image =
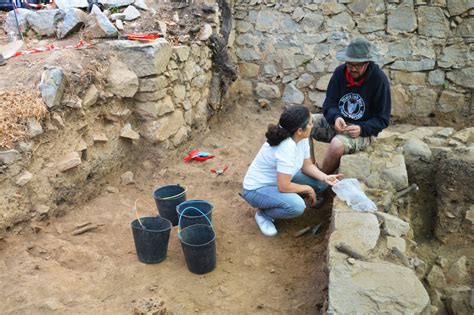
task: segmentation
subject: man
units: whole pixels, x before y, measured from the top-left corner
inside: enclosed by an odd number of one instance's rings
[[[379,132],[388,126],[391,112],[391,101],[389,81],[384,73],[374,62],[376,57],[373,46],[364,38],[356,38],[350,42],[347,48],[335,54],[337,59],[346,63],[336,68],[330,80],[323,105],[323,114],[313,114],[314,126],[312,130],[312,137],[319,141],[331,143],[324,158],[321,170],[327,174],[332,174],[339,166],[341,155],[354,153],[363,150],[370,145]]]

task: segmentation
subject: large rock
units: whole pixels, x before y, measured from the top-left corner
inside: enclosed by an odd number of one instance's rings
[[[393,63],[390,67],[395,70],[401,70],[411,72],[417,72],[422,71],[431,70],[435,68],[435,60],[431,59],[422,59],[424,60],[416,61],[404,61],[398,60]]]
[[[90,14],[88,17],[86,25],[85,35],[92,38],[99,38],[116,37],[118,34],[118,30],[114,25],[100,9],[95,5],[94,5]]]
[[[470,39],[472,43],[472,39],[474,36],[473,32],[474,28],[474,18],[470,17],[463,20],[459,25],[456,31],[456,34],[464,38]]]
[[[127,21],[131,21],[136,19],[140,17],[141,15],[137,8],[136,9],[133,5],[129,5],[123,12],[124,15],[125,13],[125,20]]]
[[[302,104],[304,100],[304,94],[292,83],[291,83],[287,85],[286,86],[284,90],[282,99],[285,103],[292,104]]]
[[[175,135],[178,131],[184,124],[184,120],[183,113],[179,110],[175,110],[173,113],[157,121],[153,121],[147,122],[142,125],[143,134],[146,139],[154,143],[158,142],[162,142],[166,140]]]
[[[399,6],[395,9],[390,12],[388,16],[387,27],[387,32],[392,34],[403,33],[410,33],[416,30],[417,26],[417,20],[415,11],[413,5],[409,3],[404,3]]]
[[[409,102],[410,98],[405,90],[402,85],[391,85],[392,108],[391,115],[395,118],[403,119],[410,115],[410,109]]]
[[[172,49],[170,44],[164,39],[160,38],[155,41],[148,43],[141,43],[136,41],[120,40],[109,42],[110,47],[115,50],[120,60],[136,73],[138,77],[143,77],[160,74],[165,70],[170,60],[172,53]]]
[[[393,83],[397,84],[404,84],[408,85],[409,84],[422,86],[426,84],[425,83],[426,75],[423,73],[418,73],[399,71],[392,71],[391,73],[393,81]]]
[[[136,74],[132,71],[123,63],[117,60],[111,62],[111,65],[109,70],[107,86],[107,90],[112,93],[120,97],[133,97],[138,90],[138,78]]]
[[[65,14],[64,20],[58,23],[57,30],[57,34],[58,38],[62,39],[79,30],[85,23],[87,19],[87,15],[82,10],[74,8],[68,8],[64,10]]]
[[[55,107],[60,104],[61,100],[64,90],[65,85],[64,78],[64,74],[62,69],[54,67],[50,67],[43,72],[41,78],[40,86],[39,87],[43,100],[49,108]]]
[[[384,228],[384,232],[389,235],[395,237],[400,237],[406,235],[410,229],[410,224],[402,220],[395,216],[382,212],[378,211],[374,213],[376,214],[376,215],[383,224]]]
[[[356,178],[361,181],[363,181],[370,175],[371,169],[371,161],[368,155],[364,153],[359,153],[357,154],[343,155],[341,159],[340,168],[340,172],[347,178]]]
[[[433,89],[423,88],[415,92],[416,96],[414,110],[415,115],[422,117],[427,116],[433,112],[436,106],[437,94]]]
[[[432,152],[428,145],[424,142],[416,138],[410,138],[403,146],[403,150],[404,156],[408,158],[409,159],[420,159],[426,162],[431,162]]]
[[[448,0],[447,3],[447,7],[451,16],[459,15],[469,10],[474,8],[474,1],[470,0]]]
[[[330,29],[334,31],[340,30],[345,31],[353,30],[355,26],[355,23],[350,15],[346,12],[343,12],[331,18],[327,21],[327,24]]]
[[[77,8],[87,8],[88,6],[88,0],[55,0],[55,2],[56,6],[60,9]]]
[[[317,81],[316,86],[317,89],[322,91],[326,91],[329,83],[332,76],[332,74],[328,74],[324,75]]]
[[[432,6],[418,6],[418,34],[431,37],[444,38],[450,37],[452,34],[449,26],[449,22],[441,8]]]
[[[280,12],[275,10],[269,9],[264,9],[259,11],[256,20],[255,29],[258,31],[271,33],[277,31],[280,33],[288,33],[292,34],[299,31],[300,27],[291,17]]]
[[[74,151],[67,154],[60,160],[56,166],[56,167],[59,171],[64,172],[77,166],[81,164],[81,158],[80,154]]]
[[[448,72],[447,74],[447,78],[451,81],[460,86],[467,88],[474,89],[474,67],[467,67],[462,69]]]
[[[4,28],[5,33],[8,33],[7,34],[12,32],[18,34],[18,29],[17,20],[18,18],[18,23],[21,31],[22,33],[26,31],[28,26],[27,21],[27,16],[32,13],[30,10],[20,8],[16,10],[16,16],[14,10],[9,11],[6,16],[3,28]]]
[[[353,13],[358,14],[369,14],[380,13],[384,11],[385,7],[384,0],[346,0],[346,3],[348,3],[349,8]],[[342,3],[342,0],[337,2]]]
[[[324,17],[320,14],[312,13],[308,13],[304,18],[301,23],[302,26],[306,33],[314,33],[318,31],[324,21]]]
[[[361,33],[371,33],[373,32],[385,30],[385,15],[379,15],[375,16],[371,16],[361,17],[358,21],[357,27]]]
[[[465,102],[465,98],[464,94],[458,93],[448,90],[444,90],[441,94],[441,95],[438,102],[438,108],[440,112],[446,113],[453,112],[457,113],[461,112],[464,106]]]
[[[168,84],[168,79],[164,75],[156,77],[150,78],[140,78],[139,81],[139,92],[151,92],[160,91],[166,88]]]
[[[353,266],[342,260],[332,268],[329,277],[329,303],[328,314],[419,314],[427,310],[430,304],[430,299],[423,285],[418,279],[415,274],[411,269],[393,264],[384,262],[370,262],[356,261]]]
[[[444,48],[441,55],[438,59],[438,65],[443,68],[457,68],[457,69],[465,67],[470,62],[468,57],[469,51],[468,46],[459,44],[448,46]]]
[[[272,99],[279,98],[280,98],[281,94],[280,89],[275,85],[262,83],[258,82],[256,87],[255,92],[259,97]]]
[[[65,12],[61,10],[43,10],[35,12],[29,13],[26,17],[28,24],[38,35],[43,36],[51,36],[56,34],[56,26],[60,20],[64,18]]]

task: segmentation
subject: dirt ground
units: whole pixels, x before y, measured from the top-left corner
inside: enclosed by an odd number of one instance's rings
[[[245,171],[263,142],[267,123],[275,122],[281,111],[279,107],[266,111],[259,111],[257,105],[249,103],[228,106],[228,110],[212,120],[208,131],[198,135],[164,160],[137,161],[137,168],[133,170],[136,184],[126,186],[120,185],[120,174],[111,174],[107,184],[119,189],[119,193],[108,193],[104,186],[99,196],[89,202],[72,207],[64,216],[17,227],[0,242],[0,290],[2,314],[70,313],[79,314],[130,314],[137,305],[152,305],[154,300],[165,302],[158,309],[176,314],[290,314],[319,314],[327,294],[327,277],[324,271],[326,240],[330,204],[319,210],[308,209],[303,216],[292,220],[277,222],[278,236],[269,238],[261,234],[253,218],[254,210],[238,196]],[[152,193],[155,187],[177,183],[188,186],[187,199],[204,199],[213,203],[213,222],[216,230],[217,266],[213,272],[203,275],[195,275],[188,271],[177,235],[177,227],[172,229],[166,260],[159,264],[143,264],[137,260],[130,225],[135,216],[132,209],[137,197],[151,205],[139,207],[141,216],[156,215]],[[217,156],[205,162],[184,163],[182,159],[190,150],[199,148]],[[319,222],[325,222],[321,234],[293,237],[296,231]],[[73,237],[70,232],[84,222],[99,224],[99,229]],[[230,166],[225,175],[217,176],[209,171],[221,163]],[[317,155],[318,161],[322,154],[318,149]]]

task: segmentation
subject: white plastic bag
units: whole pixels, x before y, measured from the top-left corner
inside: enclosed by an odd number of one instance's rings
[[[378,210],[374,202],[367,197],[361,188],[360,184],[358,180],[354,178],[350,178],[348,179],[344,179],[335,184],[332,189],[337,195],[340,198],[346,202],[348,206],[355,210],[359,211],[374,212]]]

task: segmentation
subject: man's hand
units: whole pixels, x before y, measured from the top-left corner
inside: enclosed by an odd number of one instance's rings
[[[347,126],[347,125],[343,118],[341,117],[337,117],[335,121],[335,129],[338,133],[342,133],[346,130]]]
[[[345,128],[345,132],[352,138],[356,138],[360,136],[361,131],[361,127],[358,125],[350,125]]]

